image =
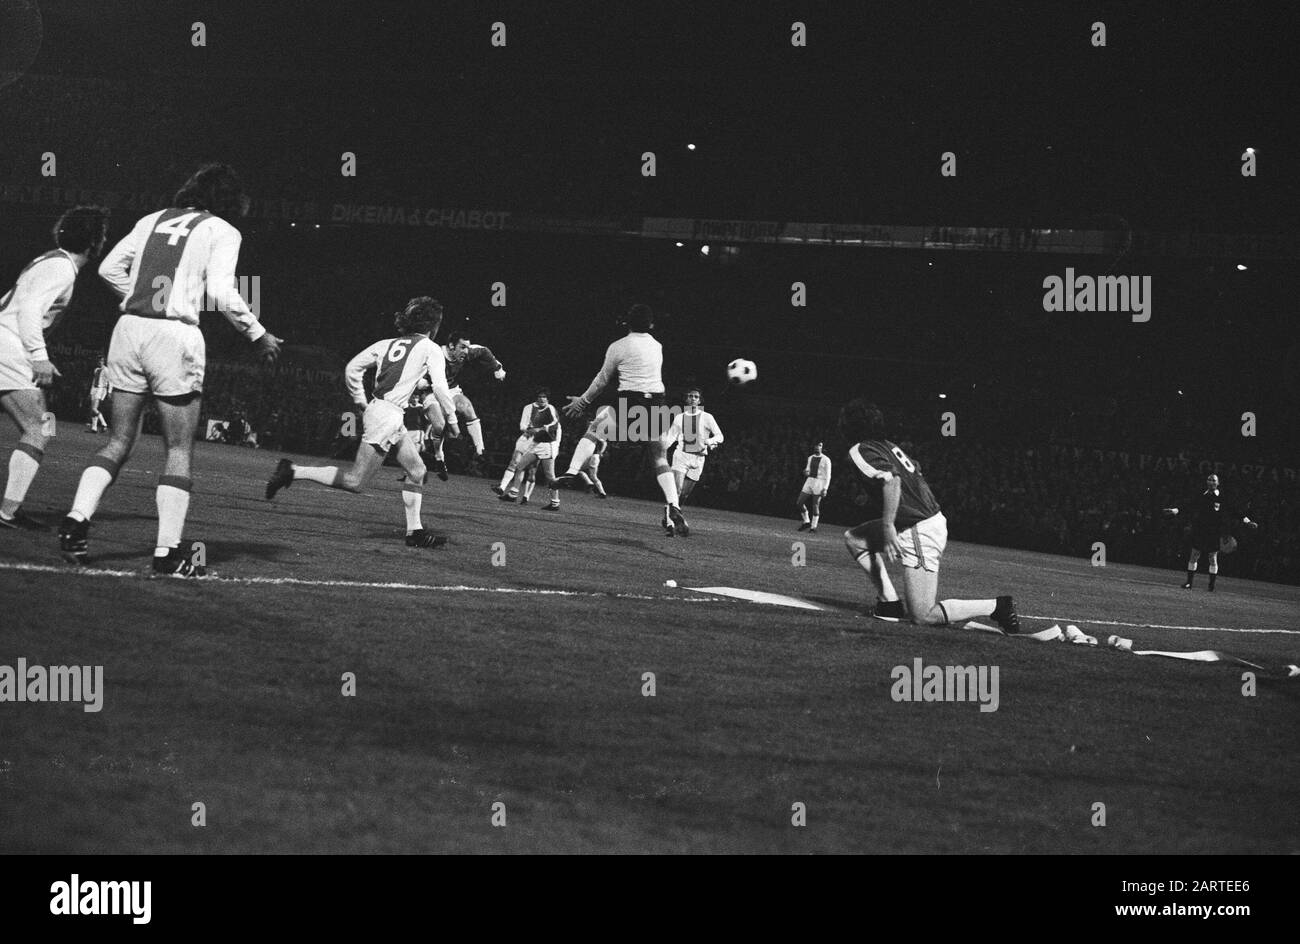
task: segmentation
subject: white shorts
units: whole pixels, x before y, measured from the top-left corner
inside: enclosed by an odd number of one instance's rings
[[[685,452],[682,448],[678,448],[675,452],[671,468],[673,472],[682,472],[685,478],[698,482],[700,478],[705,462],[706,455]]]
[[[531,452],[540,460],[552,459],[558,457],[559,447],[559,440],[551,442],[538,442],[532,439],[524,450],[525,455]]]
[[[119,318],[113,332],[106,361],[109,384],[115,389],[133,393],[152,393],[156,396],[181,396],[202,391],[205,368],[205,341],[199,328],[173,319],[157,319],[125,314]]]
[[[810,495],[819,496],[824,494],[824,484],[822,480],[814,477],[808,477],[805,482],[802,488],[802,492]]]
[[[405,438],[407,432],[404,422],[404,410],[382,399],[376,399],[369,403],[363,415],[363,442],[374,446],[386,452]]]
[[[514,451],[518,453],[524,453],[529,450],[533,443],[533,438],[525,434],[521,434],[517,439],[514,445]]]
[[[0,327],[0,391],[6,391],[22,389],[37,389],[29,357],[18,336],[9,330]]]
[[[937,573],[942,556],[946,547],[947,529],[946,519],[942,513],[936,514],[897,534],[902,552],[900,562],[906,567]]]

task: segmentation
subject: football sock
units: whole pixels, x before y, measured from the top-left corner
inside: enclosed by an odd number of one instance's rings
[[[807,507],[800,505],[800,510],[802,521],[807,524],[810,520],[810,516]]]
[[[155,557],[165,557],[174,548],[179,546],[187,514],[192,486],[192,481],[189,477],[170,475],[162,475],[156,489],[156,503],[158,514],[158,527]]]
[[[596,440],[587,434],[577,443],[567,474],[574,475],[582,468],[595,452]]]
[[[422,487],[408,482],[402,484],[402,497],[405,510],[407,533],[423,528],[421,517],[422,499]]]
[[[1216,581],[1217,574],[1212,572],[1209,576],[1208,587],[1209,590],[1214,590]]]
[[[513,463],[508,466],[500,481],[500,487],[503,491],[508,487],[514,476],[516,469]]]
[[[811,527],[815,529],[818,525],[819,519],[819,515],[812,515],[811,518]]]
[[[678,504],[678,497],[675,478],[666,462],[660,462],[656,468],[656,478],[667,503],[674,506]]]
[[[120,463],[97,455],[91,460],[91,464],[83,471],[69,516],[77,520],[86,521],[93,517],[105,491],[113,483],[120,468]]]
[[[484,451],[484,443],[481,426],[481,421],[477,418],[466,423],[464,429],[469,435],[475,447],[477,453],[481,456]]]
[[[523,484],[523,496],[526,498],[530,498],[534,489],[536,484],[535,480],[528,480],[526,479]]]
[[[16,446],[10,457],[8,476],[3,501],[0,505],[0,514],[10,518],[22,503],[30,486],[36,475],[43,457],[43,451],[29,444],[20,442]]]
[[[317,467],[307,467],[294,465],[294,472],[295,479],[315,482],[330,487],[335,487],[340,477],[339,468],[335,466]]]
[[[995,599],[981,600],[954,600],[943,600],[939,604],[947,614],[949,623],[955,623],[981,616],[991,616],[996,608],[998,603]]]

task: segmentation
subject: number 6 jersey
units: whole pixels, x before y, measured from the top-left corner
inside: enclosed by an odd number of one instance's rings
[[[849,449],[849,459],[868,481],[870,521],[883,515],[883,484],[897,477],[901,485],[899,505],[894,525],[899,532],[939,513],[940,507],[917,465],[895,444],[886,440],[866,440]]]
[[[365,402],[364,375],[369,368],[375,368],[374,399],[386,401],[399,409],[405,408],[417,384],[427,373],[432,385],[432,391],[447,416],[456,411],[446,380],[444,353],[441,348],[426,335],[407,335],[376,342],[357,354],[346,366],[345,375],[348,391],[355,403]]]

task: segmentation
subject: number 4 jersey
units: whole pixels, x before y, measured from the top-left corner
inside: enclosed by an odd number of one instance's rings
[[[852,447],[849,452],[849,459],[868,481],[870,521],[883,515],[883,492],[885,483],[895,478],[900,481],[900,499],[894,527],[900,532],[939,513],[940,506],[925,480],[918,465],[895,444],[886,440],[866,440]]]
[[[100,276],[122,296],[121,312],[142,317],[175,320],[198,326],[202,310],[219,309],[248,340],[255,341],[266,331],[237,290],[235,272],[241,240],[238,230],[221,218],[193,208],[170,208],[144,216],[104,259],[99,268]]]

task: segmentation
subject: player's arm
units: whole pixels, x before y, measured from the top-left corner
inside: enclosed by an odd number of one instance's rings
[[[531,429],[529,422],[531,417],[532,403],[525,405],[521,413],[519,428],[521,433],[528,433]]]
[[[823,492],[828,492],[831,481],[832,473],[832,465],[829,457],[823,457],[823,461],[819,465],[819,472],[823,474],[824,487]]]
[[[554,442],[559,431],[560,423],[558,412],[553,405],[548,404],[547,409],[552,419],[543,425],[540,429],[549,435],[550,441]]]
[[[504,367],[487,347],[482,345],[470,345],[469,357],[484,365],[493,371],[494,379],[503,380],[506,375]]]
[[[132,264],[137,254],[138,248],[147,237],[147,233],[154,220],[154,214],[137,221],[132,231],[122,238],[104,258],[99,265],[98,272],[101,278],[116,294],[119,298],[125,298],[130,288]]]
[[[350,399],[364,412],[367,402],[364,386],[364,377],[367,370],[377,367],[387,344],[381,341],[371,345],[352,358],[345,367],[344,376]]]
[[[616,343],[609,346],[603,365],[600,371],[592,381],[587,390],[579,397],[569,397],[569,403],[564,408],[564,412],[571,416],[576,416],[585,411],[599,394],[605,389],[617,373],[618,363]]]
[[[901,555],[901,550],[896,529],[894,524],[901,496],[901,481],[888,468],[877,468],[871,465],[861,448],[861,443],[850,448],[849,454],[851,461],[868,480],[880,483],[882,488],[882,528],[883,552],[889,561],[897,560]]]
[[[45,314],[72,285],[75,280],[75,271],[68,272],[71,267],[61,264],[61,260],[49,259],[34,267],[29,274],[31,284],[24,303],[17,311],[17,328],[21,343],[31,364],[36,384],[41,387],[49,386],[60,373],[49,360],[43,329],[43,321]]]
[[[208,293],[233,326],[253,344],[261,357],[273,361],[279,356],[281,340],[267,331],[237,290],[235,272],[241,239],[237,230],[228,225],[214,230],[206,273],[206,285]]]
[[[704,440],[704,445],[710,449],[723,443],[724,439],[722,432],[720,428],[712,414],[708,414],[708,428],[710,431],[708,437]]]

